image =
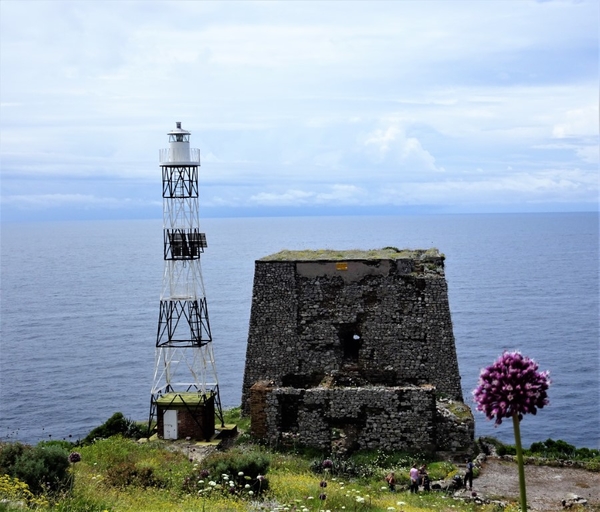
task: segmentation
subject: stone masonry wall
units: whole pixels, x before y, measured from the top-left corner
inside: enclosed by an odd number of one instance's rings
[[[436,424],[451,426],[443,429],[448,440],[451,436],[452,423],[437,421],[435,400],[441,398],[463,401],[444,271],[444,258],[440,255],[414,258],[327,260],[279,260],[267,258],[256,262],[251,313],[242,396],[242,412],[247,415],[251,412],[251,386],[262,381],[259,394],[254,398],[252,409],[261,409],[260,436],[273,442],[289,435],[314,446],[331,446],[333,432],[346,429],[345,437],[356,438],[355,446],[370,447],[374,443],[399,450],[407,444],[437,447]],[[454,445],[465,444],[465,436],[472,435],[467,431]]]
[[[267,440],[273,444],[285,443],[287,438],[302,445],[317,447],[329,451],[338,439],[347,444],[345,448],[350,450],[380,448],[388,451],[418,449],[433,451],[436,445],[434,424],[435,410],[435,394],[433,388],[405,387],[372,387],[336,389],[314,388],[303,390],[295,388],[275,388],[267,397]]]

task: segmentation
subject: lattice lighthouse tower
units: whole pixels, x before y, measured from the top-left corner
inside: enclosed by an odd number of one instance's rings
[[[156,421],[158,436],[167,439],[189,438],[198,440],[211,438],[215,432],[215,416],[223,423],[216,368],[212,348],[212,338],[200,261],[200,257],[207,245],[205,234],[199,231],[199,218],[198,169],[200,165],[200,150],[190,148],[190,132],[182,129],[179,121],[175,129],[169,132],[169,148],[160,150],[160,165],[162,173],[164,269],[156,343],[155,371],[151,397],[150,424]]]

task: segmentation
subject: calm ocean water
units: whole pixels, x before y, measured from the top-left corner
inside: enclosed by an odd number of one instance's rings
[[[528,214],[427,216],[206,219],[201,223],[209,244],[202,263],[223,406],[238,406],[240,401],[255,259],[283,249],[326,248],[339,249],[384,247],[439,248],[446,256],[446,274],[464,395],[468,404],[481,367],[488,365],[505,349],[519,349],[551,372],[550,405],[535,416],[527,416],[521,427],[525,444],[549,438],[562,439],[578,446],[599,447],[600,403],[598,213]],[[148,417],[162,271],[162,224],[161,220],[8,224],[2,225],[1,266],[0,438],[31,442],[50,438],[81,438],[118,410],[137,421]],[[512,424],[506,423],[496,429],[479,413],[475,413],[477,435],[490,435],[512,442]]]

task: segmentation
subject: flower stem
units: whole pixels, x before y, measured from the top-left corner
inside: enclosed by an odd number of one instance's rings
[[[520,431],[520,421],[517,413],[514,413],[512,417],[513,421],[514,432],[518,466],[519,482],[520,494],[521,508],[522,512],[526,512],[527,510],[526,488],[525,479],[523,455]]]

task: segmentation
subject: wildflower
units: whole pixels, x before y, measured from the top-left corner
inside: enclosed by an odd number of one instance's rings
[[[245,487],[245,489],[249,489],[251,487],[250,484],[246,484]]]
[[[520,430],[520,422],[526,413],[536,414],[538,410],[549,404],[547,393],[550,383],[549,372],[538,372],[538,363],[516,352],[505,352],[490,366],[481,371],[477,388],[472,392],[477,405],[477,410],[484,412],[489,420],[495,419],[495,426],[502,424],[502,419],[512,417],[518,464],[521,505],[522,512],[526,512],[527,507],[526,498],[526,491]]]
[[[325,500],[327,497],[325,493],[321,493],[319,496],[320,501],[321,500]]]
[[[205,469],[203,469],[200,473],[200,477],[203,478],[207,478],[209,475],[209,471]]]
[[[325,459],[322,463],[322,467],[325,469],[332,469],[333,467],[333,461],[329,459]]]
[[[324,480],[323,479],[320,483],[320,487],[323,488],[327,487],[327,482]]]
[[[525,413],[537,414],[537,410],[548,404],[547,391],[550,384],[549,372],[538,372],[538,365],[535,361],[523,356],[518,352],[504,352],[491,366],[481,371],[478,386],[472,393],[477,404],[477,410],[484,412],[488,419],[495,419],[495,426],[502,424],[502,419],[511,417],[516,414],[520,421]]]
[[[71,452],[68,457],[69,462],[73,464],[74,464],[81,461],[81,454],[78,452]]]
[[[251,490],[247,492],[249,493],[248,494],[251,496],[255,493]]]

